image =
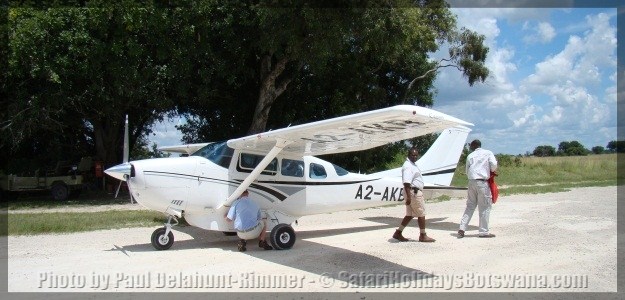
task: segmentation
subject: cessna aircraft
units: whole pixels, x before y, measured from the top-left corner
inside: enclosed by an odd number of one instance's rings
[[[126,152],[123,163],[105,170],[108,175],[126,182],[132,198],[147,208],[165,213],[168,217],[167,223],[152,234],[151,243],[158,250],[170,249],[174,241],[172,227],[183,216],[188,224],[204,229],[234,233],[233,224],[224,218],[230,206],[244,190],[248,189],[251,197],[261,208],[267,219],[267,229],[271,231],[269,240],[275,249],[289,249],[295,244],[296,236],[291,224],[302,216],[385,205],[403,200],[400,168],[367,175],[351,173],[336,165],[315,157],[317,155],[358,151],[435,132],[441,132],[434,144],[417,162],[424,177],[426,198],[435,189],[448,189],[465,142],[472,124],[428,108],[409,105],[401,105],[294,126],[221,142],[164,147],[160,150],[187,153],[187,157],[159,158],[128,162]]]

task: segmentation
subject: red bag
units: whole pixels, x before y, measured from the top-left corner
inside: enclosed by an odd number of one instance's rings
[[[495,181],[494,177],[498,175],[494,172],[490,172],[490,177],[488,181],[492,196],[492,202],[493,204],[496,203],[498,196],[498,188],[495,182]]]

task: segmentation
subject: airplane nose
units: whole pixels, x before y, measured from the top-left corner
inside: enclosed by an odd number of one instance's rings
[[[105,170],[105,173],[110,176],[122,181],[126,181],[126,178],[131,175],[131,169],[132,167],[130,163],[124,163],[112,167]]]

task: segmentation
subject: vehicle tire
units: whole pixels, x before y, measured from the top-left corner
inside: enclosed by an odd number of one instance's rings
[[[237,234],[237,232],[223,232],[224,235],[229,236],[236,236]]]
[[[51,194],[54,200],[61,201],[67,200],[67,199],[69,195],[68,187],[63,184],[57,183],[52,185],[51,190]]]
[[[174,242],[174,236],[172,232],[170,231],[168,235],[165,235],[166,229],[164,226],[163,228],[159,228],[154,231],[151,237],[151,243],[155,249],[160,250],[166,250],[170,248],[173,244]]]
[[[270,234],[270,239],[271,243],[276,250],[284,250],[292,248],[296,240],[295,230],[288,224],[279,224],[273,228]]]

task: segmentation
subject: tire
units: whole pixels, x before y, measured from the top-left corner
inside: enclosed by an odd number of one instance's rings
[[[68,188],[64,184],[58,183],[52,185],[51,190],[51,194],[54,200],[60,201],[64,201],[68,199],[69,193]]]
[[[284,250],[292,248],[296,240],[295,232],[291,226],[287,224],[279,224],[273,228],[270,234],[270,239],[271,243],[276,250]]]
[[[151,237],[151,243],[155,249],[160,250],[166,250],[170,248],[173,244],[174,242],[174,236],[172,232],[170,231],[168,235],[165,235],[166,229],[164,226],[163,228],[159,228],[154,231]]]

